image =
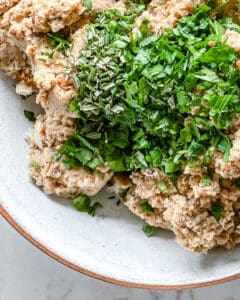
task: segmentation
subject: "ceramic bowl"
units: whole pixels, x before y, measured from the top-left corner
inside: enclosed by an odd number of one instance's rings
[[[69,201],[58,200],[46,195],[29,180],[27,168],[27,144],[25,140],[26,133],[31,125],[25,118],[23,112],[24,108],[35,109],[34,100],[23,100],[15,94],[13,82],[4,75],[0,73],[0,144],[1,148],[0,161],[0,202],[2,215],[22,234],[46,253],[68,266],[86,274],[109,282],[138,287],[149,288],[181,288],[207,285],[240,277],[240,252],[238,247],[230,251],[223,249],[217,249],[206,255],[201,255],[188,252],[181,248],[174,240],[171,233],[159,229],[157,235],[148,239],[141,230],[143,222],[131,213],[123,205],[117,206],[115,199],[109,199],[109,192],[104,190],[95,198],[103,204],[104,209],[100,210],[94,218],[86,214],[77,212],[71,205]]]

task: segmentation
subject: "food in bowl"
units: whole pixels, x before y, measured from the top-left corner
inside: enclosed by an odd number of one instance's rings
[[[188,250],[203,253],[217,246],[224,246],[229,249],[240,242],[240,124],[239,120],[240,106],[240,29],[239,22],[240,10],[239,1],[208,1],[194,0],[140,2],[105,0],[32,1],[28,0],[4,1],[0,4],[0,67],[9,76],[17,80],[16,92],[25,98],[36,92],[36,101],[45,111],[36,117],[32,112],[25,111],[25,116],[34,123],[28,138],[29,146],[29,175],[45,193],[72,200],[78,210],[94,215],[100,204],[91,204],[90,196],[96,195],[108,182],[112,184],[118,198],[136,215],[145,220],[146,224],[143,229],[147,236],[152,236],[155,227],[161,227],[174,232],[177,242]]]

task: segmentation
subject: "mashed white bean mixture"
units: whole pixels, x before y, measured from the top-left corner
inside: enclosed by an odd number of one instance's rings
[[[213,155],[211,164],[214,174],[210,185],[205,186],[201,183],[203,176],[202,168],[186,166],[175,187],[163,172],[157,168],[134,172],[129,176],[115,175],[108,167],[98,167],[93,173],[84,167],[65,168],[61,161],[53,160],[52,156],[73,133],[76,116],[70,111],[69,107],[74,91],[74,85],[65,78],[64,70],[85,46],[86,25],[92,21],[82,0],[55,1],[51,0],[2,0],[0,4],[0,69],[4,70],[7,75],[19,81],[16,88],[17,93],[23,96],[28,96],[35,92],[37,93],[36,101],[44,108],[44,114],[39,115],[33,127],[29,141],[29,161],[36,161],[39,167],[30,166],[30,177],[43,189],[45,193],[71,199],[81,194],[91,196],[96,194],[105,186],[108,181],[112,180],[118,196],[131,211],[152,226],[164,228],[174,232],[177,242],[186,249],[197,252],[205,253],[210,249],[217,246],[224,246],[229,249],[240,242],[240,225],[235,223],[235,216],[240,213],[240,191],[234,180],[240,177],[240,122],[235,123],[229,135],[232,145],[228,162],[224,162],[221,154],[217,152]],[[200,0],[162,0],[152,0],[147,10],[140,15],[136,21],[136,31],[144,19],[148,19],[150,30],[162,34],[166,28],[173,27],[178,19],[189,14],[204,1]],[[70,31],[70,40],[74,43],[69,55],[65,56],[59,52],[55,52],[53,59],[44,55],[47,51],[51,51],[45,33],[50,32],[56,32],[67,27]],[[124,0],[92,0],[92,9],[96,11],[104,11],[114,8],[125,11]],[[232,30],[228,29],[225,34],[226,43],[240,52],[240,34]],[[224,206],[224,212],[218,222],[209,212],[212,201],[219,199]],[[154,208],[154,213],[143,212],[140,205],[146,201]],[[169,186],[167,191],[157,188],[157,183],[164,181]]]

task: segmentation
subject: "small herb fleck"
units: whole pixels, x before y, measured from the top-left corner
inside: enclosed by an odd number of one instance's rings
[[[206,177],[201,180],[201,185],[204,186],[210,186],[211,184],[211,178],[210,177]]]
[[[219,222],[223,213],[225,212],[224,207],[223,205],[217,202],[213,202],[211,206],[211,210],[210,212],[211,214],[216,220],[217,221]]]
[[[90,0],[85,0],[84,3],[87,9],[90,10],[92,9],[93,5],[92,6],[92,1]]]
[[[46,62],[46,58],[39,57],[38,60],[42,62]]]
[[[142,230],[145,234],[148,238],[149,237],[153,236],[154,232],[154,227],[147,224],[145,224],[142,229]]]
[[[168,188],[167,184],[163,181],[162,181],[158,183],[157,186],[159,189],[165,192],[169,189]]]
[[[27,119],[32,122],[35,122],[36,120],[36,118],[33,112],[25,110],[24,109],[24,114]]]
[[[29,164],[37,170],[39,170],[41,167],[39,163],[33,160],[30,162],[31,163]]]
[[[99,202],[95,202],[90,208],[88,212],[88,214],[92,216],[93,218],[95,216],[96,212],[96,211],[98,208],[102,208],[102,206]]]
[[[82,194],[73,200],[73,205],[78,211],[83,212],[87,212],[89,215],[94,216],[95,216],[96,211],[98,208],[102,208],[102,206],[99,202],[95,202],[92,206],[91,203],[91,201],[89,197],[85,195]]]
[[[61,153],[57,151],[53,153],[52,156],[53,159],[57,160],[61,157]]]
[[[54,49],[51,51],[45,52],[45,55],[51,59],[52,59],[55,53],[55,52],[60,51],[65,57],[67,54],[67,50],[71,48],[72,47],[72,43],[67,40],[67,34],[66,34],[62,31],[60,31],[56,33],[50,32],[47,33],[49,47],[50,46]]]
[[[153,213],[154,212],[154,208],[147,202],[145,202],[141,204],[141,208],[142,212]]]

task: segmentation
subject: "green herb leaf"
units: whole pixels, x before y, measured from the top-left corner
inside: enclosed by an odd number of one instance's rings
[[[215,220],[219,222],[223,213],[225,212],[224,207],[223,205],[217,202],[213,202],[211,207],[211,211],[210,212],[213,217],[214,215],[214,218],[217,219]]]
[[[30,162],[30,165],[36,169],[36,170],[40,170],[41,168],[40,164],[37,162],[33,160]]]
[[[31,122],[35,122],[36,120],[36,118],[33,112],[25,110],[24,109],[24,114],[27,119]]]
[[[73,200],[73,205],[78,211],[83,212],[88,212],[90,208],[90,205],[91,201],[89,197],[85,195],[81,195],[79,196]]]
[[[199,61],[205,63],[216,63],[216,64],[220,63],[233,62],[236,58],[235,52],[234,49],[229,49],[229,47],[228,46],[224,46],[220,45],[222,46],[218,46],[210,48],[210,49],[199,58]]]
[[[84,3],[87,9],[90,10],[92,9],[92,1],[90,0],[85,0]]]
[[[73,205],[78,211],[83,212],[87,212],[89,215],[94,216],[95,216],[96,211],[98,208],[102,208],[102,206],[99,202],[95,202],[92,206],[91,203],[91,201],[89,197],[85,195],[81,195],[79,196],[73,200]]]
[[[52,158],[56,160],[60,159],[61,155],[61,153],[57,151],[58,152],[54,152],[52,155]]]
[[[162,181],[158,183],[157,186],[158,188],[164,192],[165,192],[169,189],[168,188],[167,184],[163,181]]]
[[[144,232],[147,237],[149,237],[153,236],[154,232],[154,227],[151,226],[147,224],[145,224],[142,229],[143,233]]]
[[[218,149],[219,150],[224,153],[224,160],[225,162],[228,161],[229,156],[230,154],[231,144],[227,136],[223,135],[222,136],[222,137],[219,142],[217,147]]]
[[[99,202],[95,202],[90,208],[88,212],[88,214],[92,216],[93,218],[95,216],[96,212],[96,210],[103,207]]]
[[[204,186],[210,186],[211,184],[211,178],[210,177],[206,177],[201,180],[201,185]]]
[[[56,32],[58,33],[49,32],[46,34],[48,39],[48,43],[53,49],[54,50],[45,52],[45,56],[50,57],[48,58],[53,59],[53,57],[56,51],[60,51],[62,54],[66,56],[67,54],[67,50],[71,48],[72,47],[72,43],[67,40],[67,36],[69,36],[63,31]]]
[[[151,213],[155,212],[154,211],[154,208],[147,202],[145,202],[141,204],[141,208],[142,212]]]

